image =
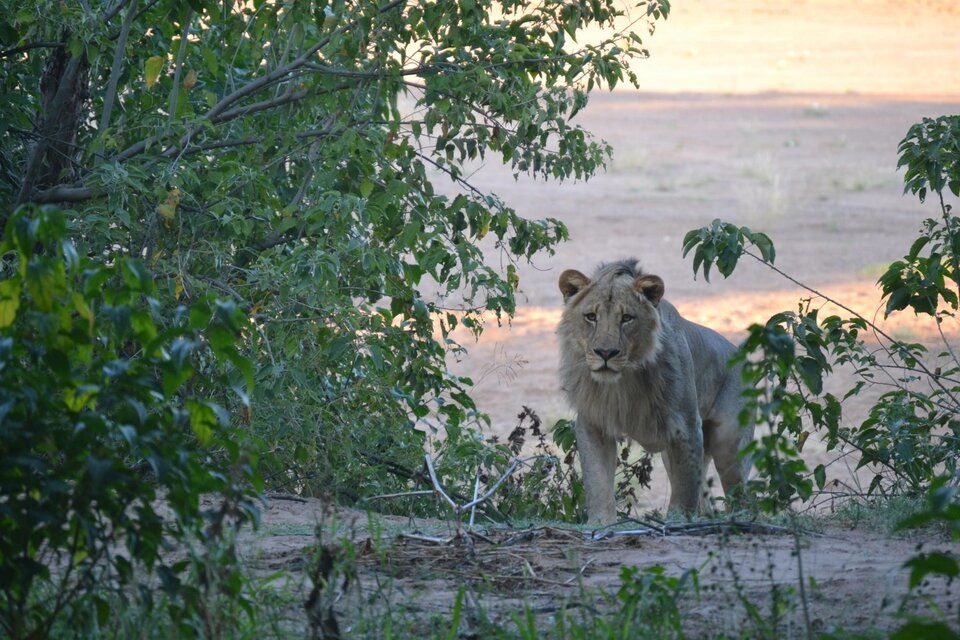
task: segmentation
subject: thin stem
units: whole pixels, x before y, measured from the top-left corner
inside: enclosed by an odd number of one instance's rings
[[[802,554],[798,529],[796,525],[795,515],[791,513],[792,528],[791,528],[794,541],[794,552],[797,558],[798,578],[798,582],[804,618],[806,633],[808,640],[812,640],[813,634],[810,616],[803,569]]]
[[[521,461],[516,458],[513,462],[488,491],[480,497],[463,506],[463,510],[471,509],[473,507],[480,504],[490,498],[496,491],[503,481],[513,473]]]
[[[899,342],[860,314],[841,303],[813,288],[797,280],[749,250],[744,249],[744,254],[748,255],[796,285],[849,313],[861,320],[877,334],[895,345]],[[938,378],[925,364],[917,360],[918,367],[950,398],[953,403],[957,404],[958,400],[955,396]]]

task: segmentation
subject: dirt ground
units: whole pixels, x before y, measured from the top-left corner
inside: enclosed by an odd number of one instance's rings
[[[493,418],[493,433],[508,434],[522,405],[529,405],[548,423],[573,415],[558,391],[556,326],[561,306],[556,277],[567,267],[588,272],[603,260],[634,256],[666,281],[667,296],[688,319],[713,327],[735,341],[745,336],[745,328],[779,310],[792,309],[806,293],[760,265],[743,263],[729,280],[693,278],[690,262],[681,258],[682,235],[718,217],[768,233],[777,245],[777,266],[803,282],[872,318],[882,316],[876,280],[884,265],[904,254],[924,218],[938,211],[903,194],[895,149],[909,127],[923,117],[960,113],[960,4],[951,0],[851,1],[675,0],[671,17],[647,42],[653,58],[636,64],[642,88],[595,95],[576,121],[614,146],[614,156],[606,172],[584,183],[547,183],[520,178],[491,162],[469,178],[476,187],[498,194],[526,217],[556,217],[568,224],[572,238],[553,255],[520,265],[519,311],[509,327],[490,326],[465,360],[450,366],[476,380],[475,399]],[[682,536],[585,542],[581,536],[551,530],[533,535],[517,548],[480,545],[480,553],[457,564],[456,548],[396,537],[393,552],[397,592],[427,594],[424,611],[449,612],[456,584],[468,575],[487,577],[489,601],[517,603],[517,595],[546,612],[564,598],[577,598],[576,583],[617,588],[620,566],[662,564],[673,575],[718,556],[706,581],[732,586],[731,567],[743,578],[748,593],[769,597],[771,584],[798,585],[793,536]],[[914,553],[917,541],[861,528],[837,529],[801,539],[806,573],[817,581],[810,599],[813,628],[887,626],[907,583],[902,561]],[[257,545],[264,567],[300,569],[312,526],[320,517],[318,504],[277,500],[270,503]],[[897,337],[936,343],[932,325],[905,317],[886,325]],[[737,625],[724,614],[722,601],[706,599],[688,612],[690,620]],[[666,480],[659,469],[642,508],[666,505]],[[382,565],[362,564],[360,585],[378,584]],[[404,520],[391,521],[398,532],[442,527]],[[844,406],[848,421],[863,416],[867,403]],[[828,384],[834,390],[849,387],[849,375],[842,372]],[[826,460],[822,445],[805,448],[812,461]],[[842,464],[830,471],[850,480]],[[945,328],[951,341],[959,335],[955,326]],[[340,521],[367,517],[343,512]],[[425,577],[424,563],[437,570]]]

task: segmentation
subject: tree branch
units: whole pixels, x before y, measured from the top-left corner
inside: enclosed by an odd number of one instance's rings
[[[243,138],[225,140],[218,142],[201,145],[197,145],[188,148],[182,152],[186,155],[194,154],[216,149],[257,144],[262,143],[265,139],[262,137],[249,137]]]
[[[126,43],[135,17],[137,0],[132,0],[125,16],[117,42],[107,88],[104,96],[103,107],[98,133],[102,135],[108,128],[112,114],[113,106],[116,97],[117,87],[122,71]]]
[[[37,42],[1,51],[0,52],[0,59],[9,57],[31,50],[41,48],[63,48],[66,44],[62,42]]]
[[[330,42],[332,37],[328,36],[313,45],[291,62],[268,73],[252,81],[223,98],[207,112],[205,118],[213,120],[236,102],[283,78],[308,63],[312,57]],[[408,0],[394,0],[378,9],[378,13],[385,13],[406,3]],[[338,34],[355,26],[355,20],[337,30]]]
[[[155,5],[160,1],[158,0],[149,0],[145,6],[140,11],[136,13],[134,20],[138,19],[141,17]],[[119,31],[108,36],[109,41],[115,40],[119,37],[120,33]],[[121,0],[121,1],[116,8],[117,11],[130,0]]]
[[[103,21],[109,21],[118,14],[121,9],[132,0],[118,0],[115,4],[106,11],[103,17]],[[137,0],[133,0],[134,2]]]
[[[144,152],[148,145],[158,142],[160,138],[157,136],[151,136],[136,143],[109,159],[110,162],[122,163],[134,156]]]
[[[174,73],[173,86],[171,92],[169,112],[168,116],[169,122],[173,122],[175,118],[179,99],[181,77],[187,42],[189,29],[193,14],[193,9],[188,9],[184,22],[182,26],[181,39]]]
[[[240,107],[230,108],[241,100],[283,79],[308,64],[313,56],[331,41],[331,35],[317,42],[292,61],[254,80],[225,96],[202,117],[216,124],[302,100],[310,95],[310,90],[291,91],[275,98]],[[92,188],[60,185],[37,194],[43,202],[66,201],[78,202],[98,195]],[[158,134],[137,142],[111,157],[106,161],[120,163],[144,152],[150,145],[158,143],[165,138],[165,134]],[[36,172],[42,155],[39,143],[31,153],[25,180],[21,188],[20,202],[29,192],[33,184],[32,174]],[[180,139],[180,143],[163,150],[164,157],[174,157],[203,125],[195,125]],[[378,9],[379,14],[385,13],[405,4],[407,0],[392,0]],[[120,0],[108,10],[107,15],[112,18],[127,4],[137,0]],[[140,12],[134,13],[132,6],[128,11],[128,15],[134,15],[131,22],[155,4],[158,0],[150,0]],[[208,148],[216,148],[220,146],[232,146],[238,143],[216,143]],[[337,30],[341,32],[355,26],[355,20]],[[59,92],[55,104],[61,110],[63,101]],[[76,59],[71,59],[72,76],[76,74]],[[113,90],[108,86],[108,94],[112,96],[115,92],[115,82]],[[127,38],[122,28],[117,37]],[[59,90],[66,88],[67,82],[62,82]],[[332,90],[339,90],[348,85],[339,85]],[[203,151],[205,146],[198,146],[196,151]],[[105,107],[103,115],[111,115]],[[254,144],[253,140],[242,144]],[[122,49],[118,42],[118,52]]]
[[[310,62],[304,68],[326,75],[341,77],[371,79],[384,79],[395,73],[401,76],[422,76],[439,74],[446,69],[443,65],[422,65],[414,67],[402,68],[395,71],[382,70],[364,71],[337,68]],[[460,70],[453,65],[446,65],[453,70]]]
[[[88,187],[61,185],[36,193],[32,196],[31,201],[40,204],[62,202],[82,202],[92,198],[99,193]]]
[[[40,130],[38,139],[30,151],[20,191],[16,203],[21,204],[29,200],[37,174],[41,166],[44,153],[49,145],[53,131],[62,116],[63,109],[71,92],[81,65],[81,57],[71,57],[62,76],[48,114]]]
[[[219,124],[246,115],[299,101],[307,97],[311,92],[307,90],[301,90],[299,91],[289,91],[277,97],[233,109],[222,113],[210,119],[212,123]]]
[[[892,345],[900,344],[897,340],[882,330],[878,326],[847,306],[797,280],[765,260],[760,256],[744,248],[744,254],[753,258],[796,285],[836,306],[862,321],[878,335],[884,338]],[[960,406],[956,396],[942,382],[923,362],[917,359],[917,366],[956,406]],[[902,348],[897,350],[902,353]],[[889,349],[885,349],[889,354]]]

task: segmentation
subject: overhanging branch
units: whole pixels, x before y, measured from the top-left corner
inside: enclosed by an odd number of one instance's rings
[[[61,42],[38,42],[12,48],[6,50],[0,51],[0,59],[10,57],[30,50],[42,48],[61,48],[65,46],[65,43]]]
[[[78,186],[57,185],[56,187],[35,193],[30,199],[33,202],[40,204],[63,202],[82,202],[95,197],[99,193],[88,187]]]

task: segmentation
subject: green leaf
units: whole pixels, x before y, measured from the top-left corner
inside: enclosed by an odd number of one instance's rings
[[[752,234],[751,239],[758,248],[764,261],[770,264],[774,264],[776,255],[775,248],[770,238],[764,233],[757,232]]]
[[[364,198],[369,198],[369,197],[373,191],[375,185],[374,182],[368,179],[363,179],[360,184],[359,189],[360,196]]]
[[[191,399],[186,402],[190,415],[190,425],[193,432],[201,446],[208,447],[211,441],[214,431],[218,426],[217,414],[209,404]]]
[[[0,281],[0,329],[4,329],[13,324],[20,305],[21,284],[19,280],[9,279]]]
[[[55,301],[65,289],[65,276],[62,263],[34,258],[28,261],[25,281],[31,298],[39,311],[49,312],[53,310]]]
[[[823,490],[826,483],[825,472],[825,468],[823,464],[818,464],[814,470],[814,477],[818,490]]]
[[[144,64],[144,74],[146,86],[148,90],[152,89],[158,78],[165,62],[166,58],[158,55],[147,59]]]
[[[947,624],[943,622],[915,620],[907,623],[899,628],[896,632],[891,635],[891,640],[960,640],[960,635]]]
[[[930,553],[922,553],[909,559],[903,566],[911,570],[910,577],[910,589],[915,588],[920,585],[927,576],[931,574],[943,576],[949,579],[957,578],[960,574],[960,564],[958,564],[956,556],[943,552],[932,552]]]

